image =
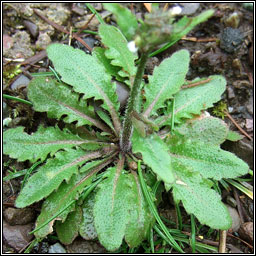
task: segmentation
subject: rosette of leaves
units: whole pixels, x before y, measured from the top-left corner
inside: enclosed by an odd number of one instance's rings
[[[201,223],[217,229],[228,229],[231,225],[231,218],[218,193],[212,188],[213,180],[237,177],[248,173],[248,165],[233,154],[221,149],[219,145],[228,138],[229,132],[227,125],[221,120],[213,117],[194,119],[220,99],[226,83],[222,76],[212,76],[199,86],[182,89],[189,66],[189,51],[181,50],[164,60],[154,71],[143,88],[139,85],[136,109],[128,115],[122,116],[113,78],[127,78],[131,87],[136,70],[144,70],[135,66],[136,56],[128,50],[126,37],[115,27],[103,24],[99,27],[99,33],[106,48],[95,48],[91,55],[67,45],[53,44],[47,48],[47,53],[61,79],[61,83],[50,77],[34,78],[28,86],[28,98],[33,104],[34,111],[47,112],[49,118],[61,120],[66,124],[65,128],[40,126],[36,132],[29,134],[24,131],[24,127],[13,128],[4,132],[3,152],[19,161],[29,161],[33,163],[39,160],[44,162],[28,180],[15,202],[15,207],[22,208],[44,199],[40,215],[37,217],[35,236],[41,239],[53,232],[55,222],[58,237],[63,244],[70,244],[79,234],[86,239],[98,239],[107,250],[114,251],[119,248],[124,238],[130,247],[136,247],[146,238],[155,221],[152,211],[145,199],[136,169],[129,167],[130,156],[135,160],[141,158],[145,167],[144,174],[152,173],[154,179],[162,181],[167,191],[171,190],[175,201],[182,202],[187,212],[195,215]],[[123,124],[125,119],[129,119],[132,125],[130,140],[131,147],[129,151],[123,150],[120,141],[126,132]],[[92,99],[102,102],[101,106],[93,107],[90,103]],[[168,104],[174,99],[176,99],[171,112]],[[89,193],[93,186],[97,188],[93,193]],[[168,132],[163,137],[163,130]]]

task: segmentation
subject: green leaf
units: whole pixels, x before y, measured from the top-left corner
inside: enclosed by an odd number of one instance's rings
[[[101,24],[99,28],[99,33],[102,40],[103,44],[107,46],[109,49],[105,51],[105,53],[106,57],[112,60],[111,64],[115,66],[119,66],[123,68],[123,70],[118,73],[120,76],[125,77],[134,76],[136,72],[136,70],[134,62],[137,57],[128,49],[127,43],[128,43],[126,39],[120,31],[116,27],[108,25],[102,24]]]
[[[95,203],[93,211],[95,228],[97,232],[100,243],[109,251],[113,251],[119,248],[122,242],[125,232],[126,227],[129,221],[129,203],[131,199],[130,186],[130,182],[129,180],[120,168],[109,168],[109,175],[107,179],[102,182],[99,186],[99,190],[96,195],[95,199]]]
[[[95,194],[93,191],[85,200],[82,206],[83,213],[83,217],[82,221],[80,225],[79,232],[82,237],[86,240],[94,240],[96,237],[97,239],[97,233],[95,229],[94,224],[93,209],[95,201]]]
[[[130,211],[130,220],[128,224],[127,225],[125,232],[125,241],[128,243],[129,247],[137,247],[141,242],[147,238],[149,232],[152,227],[155,220],[153,215],[151,213],[143,195],[139,182],[137,174],[134,172],[128,176],[131,181],[131,192],[133,195],[133,199],[132,203],[133,207]]]
[[[84,151],[80,149],[68,149],[67,151],[61,152],[56,153],[55,158],[49,159],[45,165],[41,166],[35,174],[31,176],[25,186],[20,193],[15,203],[16,207],[21,208],[25,207],[29,205],[42,199],[50,194],[53,190],[57,189],[64,179],[68,181],[73,174],[78,172],[78,166],[91,159],[98,158],[103,154],[99,151],[89,153]]]
[[[30,160],[32,162],[36,162],[38,159],[45,160],[49,152],[53,156],[58,150],[66,148],[71,148],[75,146],[81,145],[85,148],[90,149],[94,149],[101,148],[104,143],[95,141],[85,140],[82,139],[78,136],[71,133],[66,130],[61,131],[58,127],[49,127],[45,128],[41,126],[38,129],[38,131],[31,135],[29,135],[23,131],[25,127],[19,127],[8,130],[4,132],[4,153],[9,155],[11,157],[19,160],[20,161]]]
[[[132,40],[138,27],[138,23],[136,19],[136,17],[131,11],[120,4],[116,3],[103,3],[104,8],[109,11],[113,13],[115,16],[117,24],[120,29],[128,41]]]
[[[144,108],[145,109],[144,116],[147,116],[156,114],[156,110],[160,108],[164,107],[165,100],[170,99],[174,94],[178,92],[180,88],[184,83],[186,74],[187,74],[189,65],[189,52],[186,50],[180,50],[172,55],[171,57],[166,59],[162,61],[160,65],[154,69],[153,76],[149,76],[149,84],[143,88],[145,88],[145,94],[146,102]]]
[[[237,141],[242,139],[244,137],[238,133],[234,131],[229,130],[227,135],[226,139],[232,141]]]
[[[77,198],[82,191],[84,187],[90,184],[93,178],[92,176],[88,177],[86,173],[82,175],[73,175],[68,183],[64,182],[60,185],[57,191],[50,194],[50,195],[44,202],[42,207],[41,212],[37,219],[36,224],[36,228],[40,227],[44,223],[49,221],[52,217],[57,216],[48,223],[48,224],[43,227],[34,233],[37,238],[43,238],[49,234],[53,232],[53,225],[55,220],[60,220],[64,222],[70,212],[75,210],[74,204],[69,205],[73,200]],[[57,214],[61,212],[61,214]]]
[[[169,153],[168,147],[158,136],[154,134],[149,136],[145,138],[141,137],[135,129],[132,138],[132,148],[134,153],[141,153],[143,158],[143,162],[147,164],[157,175],[158,177],[166,183],[169,184],[173,183],[175,179],[173,173],[172,174],[171,159]]]
[[[207,83],[194,87],[184,89],[178,92],[175,96],[175,108],[174,115],[176,123],[180,123],[182,118],[191,118],[195,115],[200,115],[202,110],[212,107],[214,103],[220,100],[222,94],[225,90],[226,82],[225,78],[221,76],[216,75],[214,76],[210,76],[211,80]],[[155,121],[160,125],[171,125],[171,113],[163,117],[159,118]],[[197,81],[196,78],[193,82]]]
[[[63,224],[61,221],[57,221],[56,225],[56,229],[57,235],[61,243],[67,245],[67,244],[71,244],[78,235],[78,231],[81,223],[82,217],[82,211],[81,207],[76,207],[75,211],[69,213],[68,217],[67,218]]]
[[[221,119],[210,116],[206,117],[205,117],[197,119],[190,119],[184,124],[179,127],[175,127],[175,131],[182,135],[184,139],[186,139],[199,142],[204,142],[208,144],[216,145],[220,145],[221,144],[226,140],[228,133],[228,129],[227,124],[223,121]]]
[[[212,178],[216,180],[219,180],[223,178],[234,178],[248,173],[249,169],[248,165],[243,161],[237,157],[232,153],[223,150],[218,146],[198,141],[188,140],[190,139],[185,140],[178,136],[174,136],[168,142],[171,154],[171,158],[181,164],[190,167],[191,170],[198,172],[205,178]]]
[[[232,224],[232,220],[226,207],[221,201],[221,197],[217,192],[210,188],[209,182],[201,177],[199,173],[192,172],[188,167],[177,162],[173,162],[173,166],[176,177],[176,182],[173,186],[173,193],[174,199],[177,203],[181,200],[188,214],[194,214],[200,222],[201,224],[205,224],[215,229],[221,229],[226,230],[230,228]]]
[[[96,119],[94,112],[88,108],[85,100],[79,100],[79,94],[72,92],[69,87],[50,78],[39,77],[31,81],[28,87],[28,97],[33,103],[33,107],[36,111],[41,112],[47,112],[50,118],[55,118],[59,119],[65,115],[62,121],[69,123],[77,121],[77,126],[81,126],[87,124],[92,124],[99,128],[103,130],[108,130],[100,121]]]
[[[98,47],[94,47],[93,50],[92,54],[96,59],[97,57],[98,62],[102,64],[107,72],[112,76],[115,76],[118,81],[123,81],[124,79],[118,75],[118,73],[121,69],[121,67],[115,66],[111,64],[111,60],[106,57],[105,53],[106,49]]]
[[[116,131],[119,132],[121,127],[117,111],[119,108],[119,104],[117,95],[114,87],[111,83],[111,76],[105,72],[105,68],[101,65],[95,57],[87,54],[81,50],[74,48],[70,46],[59,44],[53,44],[49,46],[48,45],[47,50],[48,56],[53,63],[56,70],[61,76],[62,81],[70,85],[72,85],[75,91],[84,94],[84,98],[89,98],[94,97],[95,100],[100,99],[104,101],[103,107],[107,109],[110,113],[115,126]]]

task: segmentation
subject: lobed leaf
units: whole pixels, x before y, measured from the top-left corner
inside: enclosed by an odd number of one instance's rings
[[[63,222],[65,221],[67,217],[70,212],[75,210],[74,204],[70,205],[71,202],[78,197],[78,195],[82,192],[83,188],[91,183],[93,177],[87,175],[86,173],[82,175],[74,175],[70,178],[69,182],[63,182],[59,187],[57,191],[50,194],[50,195],[44,202],[42,207],[41,212],[37,219],[36,224],[36,228],[39,227],[53,217],[57,216],[42,228],[35,232],[35,236],[38,238],[43,238],[49,234],[53,232],[53,225],[55,220],[59,220]],[[60,212],[62,213],[56,216]]]
[[[133,196],[131,203],[133,207],[130,211],[130,220],[126,227],[125,234],[125,240],[130,247],[137,247],[141,242],[147,238],[150,229],[153,225],[155,220],[153,215],[151,213],[148,205],[144,198],[143,193],[140,186],[137,174],[134,172],[128,176],[131,182],[131,186],[130,189]]]
[[[83,216],[82,221],[80,225],[79,232],[82,237],[86,240],[92,240],[96,238],[97,238],[97,233],[95,229],[94,224],[93,209],[95,201],[95,194],[93,191],[85,200],[82,206]]]
[[[58,127],[49,127],[45,128],[41,126],[37,129],[39,130],[31,135],[24,132],[24,127],[19,127],[8,130],[4,132],[4,138],[3,143],[4,147],[4,153],[9,155],[11,157],[19,160],[20,161],[30,160],[31,162],[35,162],[40,159],[44,161],[49,153],[53,156],[58,150],[66,148],[71,148],[78,145],[87,144],[93,146],[98,144],[92,141],[84,140],[78,136],[71,133],[66,130],[61,131]],[[100,147],[100,144],[97,145]]]
[[[138,23],[136,17],[131,11],[120,4],[116,3],[103,3],[104,9],[105,9],[113,13],[116,19],[117,24],[120,29],[125,37],[129,41],[133,39],[136,31],[138,27]]]
[[[101,24],[99,28],[99,33],[102,40],[103,44],[107,46],[109,49],[105,51],[105,53],[106,57],[112,60],[111,63],[112,65],[122,67],[123,70],[118,72],[119,76],[126,77],[135,76],[136,70],[134,62],[137,57],[128,49],[127,43],[128,43],[126,39],[120,31],[116,27],[104,24]]]
[[[81,126],[86,124],[93,125],[105,131],[109,130],[104,124],[97,119],[93,111],[88,108],[85,100],[79,100],[79,94],[72,92],[69,87],[50,78],[39,77],[32,80],[28,87],[28,97],[33,104],[34,109],[39,112],[46,112],[50,118],[55,118],[59,119],[65,115],[63,119],[65,122],[69,123],[77,121],[77,126]]]
[[[188,167],[173,160],[173,166],[176,177],[176,182],[173,186],[173,195],[174,199],[177,203],[181,200],[188,214],[194,214],[200,222],[201,224],[205,224],[215,229],[219,229],[226,230],[230,228],[232,224],[232,220],[226,207],[221,201],[221,197],[217,192],[210,188],[210,184],[207,180],[203,179],[199,173],[191,172]]]
[[[78,231],[82,220],[82,211],[81,207],[77,206],[75,210],[75,211],[69,213],[68,217],[67,218],[63,224],[61,221],[57,221],[56,225],[56,229],[57,235],[61,243],[67,245],[67,244],[71,244],[78,235]]]
[[[191,118],[195,115],[199,115],[201,112],[203,110],[213,106],[213,104],[221,99],[221,95],[225,90],[226,82],[224,77],[217,75],[213,76],[210,76],[211,80],[207,83],[194,87],[184,89],[178,92],[175,96],[175,104],[174,117],[176,123],[180,123],[183,118]],[[171,125],[171,113],[164,117],[158,118],[155,122],[162,126],[165,125]]]
[[[143,158],[143,162],[149,166],[157,175],[158,177],[166,183],[169,184],[173,183],[175,179],[173,173],[172,174],[171,159],[169,153],[168,147],[158,136],[154,134],[149,136],[145,138],[140,136],[138,132],[135,130],[132,137],[132,148],[134,153],[141,153]]]
[[[31,176],[25,186],[20,193],[15,203],[16,207],[21,208],[25,207],[46,197],[54,190],[57,189],[62,182],[64,180],[68,181],[73,174],[78,172],[78,167],[87,161],[91,159],[98,158],[103,154],[99,151],[91,152],[90,153],[86,152],[81,149],[68,149],[65,151],[56,153],[55,158],[49,159],[45,165],[41,166],[35,174]]]
[[[188,140],[183,139],[178,136],[174,136],[176,137],[171,138],[168,143],[171,154],[171,158],[183,165],[188,167],[195,172],[199,172],[205,178],[212,178],[216,180],[219,180],[223,178],[234,178],[248,173],[249,169],[248,165],[243,161],[237,157],[232,153],[223,150],[218,146],[212,144],[204,143],[198,141],[187,139]]]
[[[56,70],[61,76],[62,81],[70,85],[72,85],[75,91],[84,94],[84,98],[90,98],[94,97],[96,101],[98,99],[104,100],[103,107],[109,111],[115,126],[116,131],[119,133],[121,126],[118,115],[117,111],[119,108],[119,104],[117,95],[114,87],[111,83],[111,76],[105,72],[105,68],[98,61],[95,57],[87,54],[81,50],[74,48],[70,46],[59,44],[53,44],[49,46],[48,45],[47,50],[48,56],[53,63]]]
[[[174,53],[171,57],[166,59],[162,61],[160,65],[154,69],[153,76],[149,76],[149,84],[143,88],[145,88],[145,94],[146,102],[144,106],[145,111],[144,112],[144,116],[148,117],[147,116],[156,114],[157,109],[164,107],[165,100],[170,99],[174,94],[178,92],[180,88],[184,83],[186,74],[187,74],[189,66],[189,52],[186,50],[181,50]]]
[[[223,143],[226,139],[228,135],[228,128],[226,123],[222,120],[218,118],[210,116],[206,117],[205,117],[197,119],[191,119],[189,120],[184,124],[179,127],[176,127],[175,130],[178,133],[183,136],[184,139],[193,140],[191,141],[201,142],[213,145],[219,145]]]
[[[97,232],[100,243],[109,251],[113,251],[119,248],[122,242],[125,232],[126,226],[129,221],[129,203],[131,196],[129,180],[123,172],[122,168],[109,168],[109,175],[107,179],[102,182],[99,186],[99,190],[96,195],[94,207],[93,211],[95,228]]]

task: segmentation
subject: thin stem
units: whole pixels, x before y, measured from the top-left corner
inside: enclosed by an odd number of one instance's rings
[[[147,53],[143,53],[141,57],[140,61],[134,81],[131,91],[131,93],[126,111],[126,112],[123,125],[123,129],[121,138],[120,143],[120,147],[123,152],[127,152],[129,151],[131,146],[130,139],[132,135],[133,127],[132,128],[131,114],[136,108],[138,104],[138,100],[140,93],[140,87],[147,59],[148,59],[148,55]]]

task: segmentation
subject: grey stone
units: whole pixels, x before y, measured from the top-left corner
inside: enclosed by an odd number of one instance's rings
[[[38,34],[39,34],[39,30],[37,25],[30,21],[26,20],[23,21],[23,22],[25,26],[28,30],[30,34],[33,38],[37,38]]]
[[[51,254],[58,253],[66,253],[66,251],[64,247],[59,243],[55,243],[55,244],[50,246],[48,252],[49,253],[53,253]]]
[[[241,220],[239,215],[236,209],[228,205],[226,205],[230,214],[230,215],[232,219],[232,228],[233,232],[237,232],[239,229],[241,225]]]
[[[32,229],[33,224],[21,225],[10,226],[7,222],[3,221],[3,235],[8,245],[12,247],[16,250],[18,251],[25,247],[31,241],[33,237],[34,236],[29,234],[29,233]]]
[[[106,253],[106,249],[97,242],[93,241],[87,241],[80,238],[77,238],[71,245],[67,245],[66,248],[68,253],[77,253],[75,254],[82,253]]]
[[[12,86],[10,86],[12,90],[17,90],[23,87],[27,87],[28,83],[29,85],[30,79],[28,77],[22,74],[10,85]]]
[[[195,13],[199,8],[200,7],[200,3],[180,3],[180,6],[182,6],[182,10],[181,15],[191,15]]]
[[[240,46],[243,41],[244,37],[243,33],[238,29],[234,29],[230,27],[226,27],[222,32],[220,38],[220,48],[224,50],[229,53],[232,53],[236,51]]]
[[[20,209],[9,207],[8,208],[4,210],[4,217],[7,222],[11,225],[23,225],[27,224],[31,222],[35,219],[36,215],[34,210],[31,208],[24,208]]]

